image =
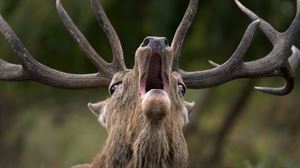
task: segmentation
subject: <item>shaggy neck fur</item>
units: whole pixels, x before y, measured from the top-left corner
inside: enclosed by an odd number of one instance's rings
[[[87,164],[75,166],[74,168],[172,168],[186,168],[188,156],[187,147],[185,140],[180,128],[172,128],[173,122],[169,122],[167,126],[163,129],[159,127],[149,124],[142,127],[136,127],[139,128],[143,128],[140,131],[136,132],[138,130],[128,130],[128,127],[122,127],[125,120],[121,121],[118,128],[114,128],[112,133],[110,133],[108,138],[107,143],[98,156],[94,160],[91,164]]]
[[[128,142],[126,137],[119,132],[118,139],[109,139],[107,144],[100,154],[95,160],[91,168],[171,168],[185,168],[187,165],[187,153],[186,144],[182,134],[176,135],[170,135],[170,131],[155,128],[155,127],[149,125],[144,128],[141,131],[137,136],[135,141],[132,143]],[[124,130],[118,130],[121,131],[126,131]]]

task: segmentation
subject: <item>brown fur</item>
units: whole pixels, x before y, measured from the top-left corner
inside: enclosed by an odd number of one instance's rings
[[[187,167],[187,161],[188,155],[186,143],[182,131],[184,123],[186,115],[182,112],[185,107],[183,99],[178,93],[178,82],[181,80],[177,73],[172,72],[170,67],[171,63],[172,52],[166,48],[163,59],[165,64],[163,65],[169,76],[169,81],[170,89],[168,95],[171,103],[171,107],[166,113],[162,120],[149,120],[142,109],[141,100],[139,93],[140,80],[142,71],[148,64],[149,51],[139,48],[136,54],[136,65],[132,70],[128,70],[115,75],[112,83],[122,81],[122,83],[118,88],[113,95],[103,102],[98,103],[99,113],[99,117],[104,114],[106,118],[102,120],[108,132],[108,138],[105,146],[91,164],[79,165],[75,168],[171,168],[182,168]]]

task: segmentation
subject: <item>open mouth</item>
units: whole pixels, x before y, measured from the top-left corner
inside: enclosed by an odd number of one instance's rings
[[[151,57],[149,64],[148,71],[147,71],[144,79],[142,79],[141,84],[141,89],[140,91],[142,96],[146,94],[149,91],[153,89],[158,89],[163,90],[167,92],[168,90],[168,85],[167,78],[163,69],[162,63],[162,59],[160,54],[156,53],[154,53]]]

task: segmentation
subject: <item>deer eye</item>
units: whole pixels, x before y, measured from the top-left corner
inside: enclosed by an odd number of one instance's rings
[[[109,92],[111,95],[115,92],[118,87],[122,82],[118,82],[110,86],[109,91]]]
[[[179,90],[179,94],[182,96],[184,96],[186,92],[186,88],[184,84],[180,83],[178,85]]]

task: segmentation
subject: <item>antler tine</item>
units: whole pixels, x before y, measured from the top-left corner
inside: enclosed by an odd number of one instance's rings
[[[173,70],[177,70],[178,68],[178,64],[179,58],[181,51],[182,46],[187,33],[196,15],[198,8],[198,0],[190,0],[189,3],[189,5],[181,22],[179,26],[176,31],[175,35],[174,35],[171,47],[172,48],[174,53],[173,64]]]
[[[0,60],[0,80],[23,80],[28,79],[28,76],[21,65],[12,64],[5,61],[1,59]]]
[[[61,0],[56,0],[56,4],[57,10],[63,23],[76,43],[77,43],[80,48],[88,58],[96,67],[101,73],[101,75],[106,76],[111,78],[114,73],[111,69],[109,64],[104,60],[103,60],[89,43],[88,41],[80,31],[75,25],[72,20],[68,14],[65,10],[62,4],[61,5]]]
[[[195,72],[187,72],[181,71],[184,81],[189,88],[206,88],[211,87],[233,80],[240,78],[256,78],[278,76],[284,77],[287,83],[284,87],[276,88],[256,87],[256,89],[266,93],[277,95],[284,95],[288,93],[293,89],[294,75],[298,64],[300,60],[299,51],[296,47],[293,46],[300,31],[300,0],[297,0],[297,12],[295,17],[289,28],[285,32],[281,33],[275,30],[271,25],[241,4],[238,0],[235,1],[239,8],[251,18],[251,20],[255,20],[259,19],[260,21],[259,27],[274,45],[272,51],[263,58],[248,62],[243,62],[243,57],[248,48],[251,43],[252,38],[257,27],[253,27],[256,21],[252,22],[248,28],[242,40],[237,49],[231,58],[223,64],[216,67],[216,68],[208,70]],[[289,58],[288,57],[291,47],[294,54]]]
[[[289,58],[288,62],[289,62],[287,66],[283,68],[273,75],[278,76],[278,75],[283,76],[286,81],[286,84],[282,87],[278,88],[268,87],[255,87],[255,89],[264,93],[275,95],[285,95],[291,92],[294,87],[294,83],[295,79],[294,78],[295,73],[300,61],[300,53],[299,49],[294,46],[292,48],[293,55]]]
[[[260,22],[260,27],[261,29],[270,41],[274,44],[278,40],[278,36],[279,32],[274,29],[270,24],[263,19],[259,17],[253,12],[246,7],[241,3],[240,4],[239,0],[235,0],[236,5],[240,8],[240,10],[246,14],[252,21],[257,20],[259,19],[261,23]]]
[[[255,89],[261,92],[268,94],[281,96],[289,94],[293,89],[294,87],[294,78],[285,78],[286,82],[286,84],[282,87],[278,88],[268,87],[255,87]]]
[[[235,51],[228,61],[223,64],[225,66],[238,65],[242,65],[243,57],[244,57],[246,52],[249,48],[251,44],[256,30],[260,23],[261,23],[259,19],[258,19],[254,21],[248,26],[248,27],[240,43]]]
[[[228,74],[233,70],[233,66],[234,68],[238,67],[243,66],[242,61],[245,54],[248,48],[249,48],[257,28],[259,26],[260,20],[256,20],[251,23],[248,27],[239,45],[233,54],[228,61],[221,65],[215,63],[211,61],[209,62],[216,68],[212,69],[203,71],[191,72],[186,72],[182,70],[181,71],[182,76],[185,83],[187,87],[196,89],[197,88],[204,88],[209,87],[216,86],[225,82],[229,80],[231,76]]]
[[[300,51],[297,47],[293,46],[292,47],[292,53],[293,53],[291,57],[289,59],[289,63],[291,70],[292,73],[294,74],[297,69],[298,66],[300,61]]]
[[[99,0],[90,0],[91,5],[92,3],[92,8],[93,8],[97,19],[100,25],[107,37],[111,46],[113,55],[113,60],[112,64],[114,69],[118,70],[122,70],[126,69],[126,65],[125,65],[123,52],[121,43],[118,36],[116,32],[106,15]]]
[[[210,64],[215,68],[219,67],[221,65],[211,60],[208,61],[209,63]]]
[[[292,40],[289,41],[295,41],[297,37],[298,34],[299,36],[300,24],[300,1],[298,0],[297,1],[297,8],[296,15],[290,26],[285,32],[286,36],[292,39]],[[294,44],[289,44],[292,45]]]
[[[61,88],[74,89],[89,88],[104,85],[108,86],[110,82],[110,79],[103,77],[101,77],[97,74],[87,74],[81,75],[65,73],[52,69],[40,63],[33,58],[25,48],[22,43],[0,14],[0,31],[4,37],[8,42],[10,46],[13,50],[16,56],[22,63],[22,67],[19,65],[10,64],[2,60],[1,59],[0,68],[9,71],[7,72],[1,72],[1,79],[6,80],[32,80],[48,85]]]

